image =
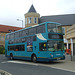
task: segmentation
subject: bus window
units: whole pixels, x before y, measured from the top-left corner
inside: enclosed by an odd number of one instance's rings
[[[47,44],[45,43],[40,43],[39,46],[39,50],[42,51],[47,51]]]
[[[48,42],[48,50],[51,51],[60,51],[64,49],[64,46],[63,41],[51,40],[49,41]]]
[[[56,32],[56,25],[52,23],[49,23],[47,24],[48,32]]]
[[[63,35],[59,34],[48,34],[48,38],[51,39],[63,39]]]
[[[10,34],[10,39],[13,39],[14,37],[14,33]]]
[[[16,32],[15,34],[15,38],[19,37],[19,32]]]
[[[27,36],[29,33],[28,29],[22,31],[22,36]]]
[[[57,27],[57,33],[62,33],[62,26],[58,25],[56,25]]]
[[[33,36],[33,41],[36,41],[36,36]]]
[[[12,46],[8,46],[8,51],[10,51],[14,50],[14,47]]]
[[[22,38],[22,42],[25,42],[26,40],[26,38]]]
[[[20,37],[22,37],[22,31],[20,31],[19,34]]]
[[[16,45],[16,51],[25,51],[25,46],[23,45]]]
[[[45,31],[45,25],[39,25],[41,26],[37,26],[37,33],[44,33]]]
[[[30,28],[29,31],[29,35],[37,34],[36,33],[36,28],[32,27],[34,28]]]
[[[47,26],[48,32],[51,32],[62,33],[62,29],[61,25],[50,23],[48,23]]]

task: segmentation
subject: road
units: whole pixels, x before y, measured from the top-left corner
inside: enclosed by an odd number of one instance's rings
[[[43,63],[43,62],[40,62],[40,63],[38,62],[38,63],[34,63],[30,61],[24,61],[24,60],[9,60],[9,59],[7,59],[4,55],[0,55],[0,69],[7,71],[7,72],[11,73],[12,75],[63,75],[64,74],[64,75],[75,75],[75,72],[67,71],[66,70],[61,70],[62,69],[52,68],[52,67],[48,66],[52,64],[53,65],[53,64],[56,64],[57,65],[57,64],[61,64],[60,62],[57,62],[57,63],[56,62],[48,62],[48,63],[45,63],[45,62]],[[62,63],[63,64],[63,63]],[[46,66],[47,65],[47,66]]]

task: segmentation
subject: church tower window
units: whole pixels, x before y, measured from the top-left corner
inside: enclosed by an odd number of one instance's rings
[[[32,22],[31,20],[33,19],[30,17],[29,18],[29,24],[33,23]]]
[[[37,17],[34,18],[34,22],[36,25],[37,21]]]

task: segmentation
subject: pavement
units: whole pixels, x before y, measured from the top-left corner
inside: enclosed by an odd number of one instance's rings
[[[75,72],[75,61],[70,61],[64,60],[61,60],[57,61],[53,63],[48,65],[46,64],[43,66],[47,66],[53,68],[64,70],[68,71]]]

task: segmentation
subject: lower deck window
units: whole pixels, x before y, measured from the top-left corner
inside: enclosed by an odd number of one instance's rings
[[[8,46],[8,51],[13,51],[11,50],[16,51],[25,51],[25,46],[23,45],[16,45],[14,46]]]

